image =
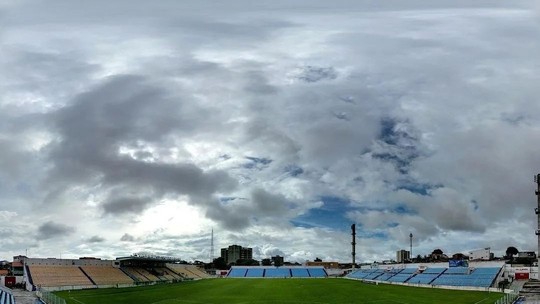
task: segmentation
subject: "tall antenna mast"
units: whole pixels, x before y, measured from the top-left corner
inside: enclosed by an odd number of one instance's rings
[[[412,245],[413,239],[413,235],[411,232],[409,236],[410,238],[410,251],[409,256],[410,254],[410,259],[412,262],[413,258]]]
[[[354,269],[356,264],[355,260],[356,256],[356,249],[355,251],[356,241],[355,242],[356,233],[355,224],[353,224],[351,225],[352,235],[352,243],[351,241],[352,249],[352,268]]]
[[[540,174],[537,174],[534,179],[534,180],[537,184],[537,189],[535,192],[535,193],[537,196],[537,208],[535,208],[535,212],[538,217],[538,226],[536,232],[537,237],[538,235],[538,249],[540,250]],[[539,257],[538,264],[540,264],[540,251],[539,252]],[[540,265],[539,268],[540,270]]]
[[[212,227],[211,234],[211,245],[210,254],[211,262],[213,262],[214,258],[214,238],[213,229]]]

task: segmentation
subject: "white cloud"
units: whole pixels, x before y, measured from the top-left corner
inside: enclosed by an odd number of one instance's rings
[[[134,1],[93,2],[82,8],[66,0],[53,8],[42,2],[1,2],[0,69],[11,72],[0,76],[0,215],[0,230],[7,245],[0,250],[2,256],[18,255],[28,246],[35,255],[66,256],[92,255],[110,257],[144,251],[179,256],[188,260],[209,259],[209,231],[214,227],[221,247],[234,243],[258,248],[261,258],[278,252],[295,261],[318,258],[348,261],[350,257],[348,221],[359,223],[359,260],[368,261],[393,258],[395,250],[408,247],[408,232],[415,234],[415,252],[426,254],[440,246],[446,253],[490,246],[500,253],[511,244],[524,249],[535,240],[534,198],[532,179],[538,159],[533,140],[540,133],[538,96],[540,39],[538,9],[520,4],[464,1],[440,2],[415,1],[299,2],[294,11],[288,1],[250,4],[241,0],[218,3],[194,2],[148,4]],[[315,225],[299,228],[293,220],[300,215]],[[35,225],[16,225],[18,234],[8,225],[16,220]]]

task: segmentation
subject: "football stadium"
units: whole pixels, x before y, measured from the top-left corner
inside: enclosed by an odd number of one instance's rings
[[[540,136],[540,62],[540,0],[519,1],[485,0],[91,0],[0,0],[0,304],[540,304],[540,154],[534,140]]]
[[[77,259],[69,259],[16,257],[22,266],[22,282],[26,289],[36,293],[42,303],[82,303],[86,304],[127,303],[338,303],[468,303],[514,303],[519,294],[510,288],[501,287],[501,283],[511,275],[517,277],[517,272],[512,273],[505,261],[483,261],[460,263],[455,261],[432,263],[411,263],[380,265],[364,265],[359,268],[341,269],[326,268],[322,266],[232,266],[228,271],[219,271],[212,275],[197,265],[181,264],[179,259],[166,257],[133,255],[109,260],[85,257]],[[2,289],[2,303],[15,303],[9,289]]]

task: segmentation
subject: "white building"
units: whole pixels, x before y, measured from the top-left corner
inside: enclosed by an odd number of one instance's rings
[[[482,260],[487,261],[491,260],[492,256],[490,249],[490,247],[486,248],[476,250],[469,252],[469,260]]]
[[[408,260],[410,259],[410,252],[406,250],[400,250],[396,252],[396,259],[397,263],[403,263]]]

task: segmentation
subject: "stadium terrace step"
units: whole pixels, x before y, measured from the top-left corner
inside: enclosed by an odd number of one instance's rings
[[[229,271],[227,275],[228,278],[298,278],[323,278],[328,276],[323,267],[277,267],[255,266],[251,267],[247,266],[233,266]]]

